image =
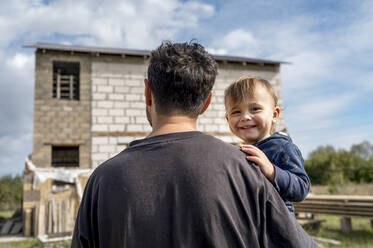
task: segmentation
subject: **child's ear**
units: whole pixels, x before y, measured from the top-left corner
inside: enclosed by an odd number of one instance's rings
[[[276,123],[278,118],[279,118],[280,112],[281,112],[280,107],[276,106],[274,109],[273,113],[273,117],[272,122],[274,124]]]
[[[225,116],[225,120],[226,118],[227,122],[229,121],[228,118],[228,114],[226,112]]]

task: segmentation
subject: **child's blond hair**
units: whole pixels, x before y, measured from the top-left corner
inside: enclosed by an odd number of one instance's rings
[[[252,76],[242,76],[231,84],[225,91],[224,95],[224,99],[225,105],[227,105],[228,101],[234,104],[238,104],[244,101],[245,98],[254,96],[253,95],[255,90],[256,85],[260,85],[266,88],[272,97],[274,101],[274,106],[276,107],[278,103],[278,99],[271,84],[266,80],[258,77]]]

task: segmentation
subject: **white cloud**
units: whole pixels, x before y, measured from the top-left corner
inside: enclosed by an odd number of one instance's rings
[[[0,137],[0,145],[2,148],[0,151],[0,175],[13,174],[21,174],[24,167],[25,158],[31,153],[32,136],[30,132],[29,134],[25,134],[14,136],[6,136]]]
[[[298,101],[303,103],[296,106],[289,106],[286,113],[287,121],[291,123],[295,131],[301,132],[301,131],[306,133],[311,130],[323,129],[332,128],[334,124],[338,123],[338,118],[343,110],[352,103],[356,100],[357,96],[353,94],[344,94],[346,95],[324,96],[311,96]]]
[[[238,55],[242,55],[242,51],[243,51],[247,54],[252,54],[252,56],[256,56],[257,52],[257,46],[258,48],[257,40],[256,40],[251,32],[241,29],[235,29],[224,36],[221,40],[219,39],[212,44],[222,48],[216,50],[219,50],[223,48],[227,50],[232,54]]]
[[[174,39],[180,30],[197,26],[199,19],[211,16],[214,12],[213,6],[196,2],[183,2],[176,0],[168,0],[160,1],[146,0],[138,1],[132,0],[123,2],[118,0],[108,1],[103,4],[98,1],[75,1],[67,0],[52,1],[47,5],[37,2],[32,2],[24,0],[14,0],[8,5],[4,5],[0,21],[0,33],[7,33],[0,38],[0,47],[5,47],[15,40],[21,37],[31,42],[46,38],[54,34],[62,34],[73,40],[77,37],[78,41],[104,46],[118,46],[132,48],[152,48],[164,39]]]
[[[14,56],[6,61],[6,64],[12,67],[14,67],[14,69],[19,70],[27,68],[32,68],[33,58],[33,56],[28,55],[20,53],[16,53]]]

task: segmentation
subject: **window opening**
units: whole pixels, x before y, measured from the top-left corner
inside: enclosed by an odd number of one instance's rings
[[[53,61],[53,97],[59,99],[79,100],[79,84],[80,66],[79,62],[65,62]]]
[[[52,166],[55,167],[79,167],[79,146],[52,146]]]

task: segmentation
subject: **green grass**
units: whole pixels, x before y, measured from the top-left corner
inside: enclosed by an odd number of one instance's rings
[[[34,247],[36,248],[39,243],[39,241],[35,239],[26,239],[28,240],[12,242],[8,243],[0,243],[0,248],[34,248]]]
[[[369,219],[357,218],[352,218],[352,231],[348,233],[342,233],[340,229],[340,217],[334,216],[324,215],[320,215],[319,219],[327,220],[321,224],[321,228],[317,231],[313,230],[306,230],[310,235],[325,238],[341,241],[342,245],[338,246],[330,244],[325,243],[322,245],[326,248],[328,247],[353,248],[373,248],[373,229]]]
[[[38,239],[33,239],[31,238],[26,240],[13,242],[5,243],[0,243],[0,248],[70,248],[71,246],[71,241],[52,242],[50,243],[44,244],[37,240]]]
[[[16,210],[2,210],[4,211],[0,211],[0,219],[1,217],[7,219],[12,217],[15,211]]]

